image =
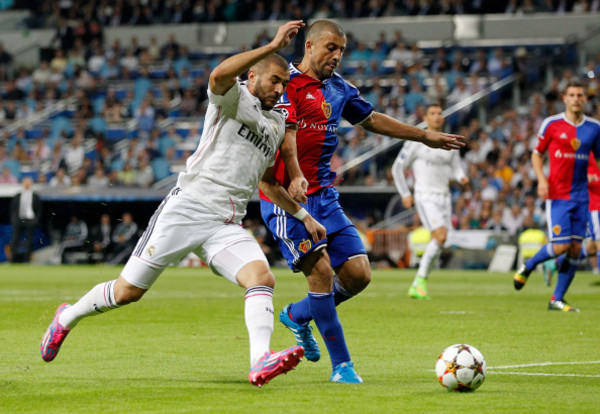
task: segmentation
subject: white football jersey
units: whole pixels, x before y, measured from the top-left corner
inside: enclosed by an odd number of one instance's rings
[[[247,203],[255,191],[265,170],[272,165],[277,151],[284,138],[286,116],[283,110],[275,109],[268,111],[262,110],[260,100],[251,94],[244,83],[238,80],[223,96],[208,91],[209,103],[205,118],[204,129],[197,149],[186,161],[186,171],[179,174],[177,185],[185,192],[228,222],[240,223],[246,212]]]
[[[415,182],[414,188],[415,194],[440,193],[445,194],[449,194],[449,181],[453,179],[460,181],[465,175],[460,161],[459,152],[455,150],[448,151],[439,149],[433,149],[419,142],[407,141],[400,152],[394,163],[392,170],[393,175],[396,186],[402,197],[412,195],[404,175],[404,170],[412,166]]]

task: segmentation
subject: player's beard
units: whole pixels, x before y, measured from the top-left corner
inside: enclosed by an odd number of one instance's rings
[[[334,72],[338,65],[338,63],[332,62],[327,62],[321,67],[320,74],[320,79],[323,80],[328,79],[332,77]]]
[[[255,96],[260,100],[261,104],[263,110],[271,110],[276,104],[280,97],[279,93],[274,92],[270,94],[263,89],[258,81],[255,86]],[[272,104],[266,101],[268,100],[272,101]]]

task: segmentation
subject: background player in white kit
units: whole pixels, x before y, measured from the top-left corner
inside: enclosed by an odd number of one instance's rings
[[[464,186],[470,181],[465,174],[461,165],[458,151],[443,151],[431,148],[419,142],[407,141],[404,145],[393,165],[392,172],[396,186],[400,193],[404,207],[408,209],[414,204],[422,223],[431,233],[431,239],[420,262],[417,274],[408,293],[410,297],[418,299],[428,299],[427,279],[440,254],[447,237],[448,230],[451,226],[451,197],[449,189],[449,181],[453,178]],[[427,128],[435,132],[442,132],[444,121],[441,105],[430,105],[427,109],[424,119],[427,123]],[[412,166],[415,180],[414,191],[414,201],[404,175],[404,170]]]
[[[287,62],[274,52],[288,45],[292,38],[304,24],[300,21],[291,21],[280,27],[275,38],[268,45],[228,58],[213,70],[209,82],[209,106],[206,114],[204,131],[197,150],[187,161],[186,171],[180,174],[177,185],[158,208],[118,279],[97,285],[72,306],[65,304],[60,305],[42,341],[41,354],[44,361],[53,361],[67,335],[83,317],[99,314],[140,299],[170,263],[177,263],[191,251],[199,255],[216,273],[245,288],[245,320],[249,334],[251,367],[249,377],[251,384],[261,386],[274,377],[295,367],[305,352],[299,345],[274,354],[268,350],[273,327],[273,289],[275,281],[264,255],[254,238],[240,226],[248,201],[260,183],[262,189],[285,210],[302,220],[316,242],[325,236],[325,229],[301,208],[275,180],[270,167],[285,134],[285,117],[283,112],[272,108],[283,93],[290,77]],[[248,70],[248,84],[242,83],[236,78]]]

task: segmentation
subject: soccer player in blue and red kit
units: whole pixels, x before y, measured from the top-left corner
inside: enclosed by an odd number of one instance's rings
[[[532,270],[540,263],[566,252],[566,257],[558,270],[558,278],[556,288],[548,306],[548,310],[557,310],[567,312],[577,312],[580,310],[567,304],[564,297],[574,277],[578,265],[582,241],[586,234],[589,200],[587,175],[590,152],[598,159],[600,155],[600,122],[584,115],[585,93],[583,86],[577,79],[567,83],[563,97],[565,112],[545,119],[538,134],[538,143],[532,155],[532,165],[538,180],[538,196],[546,200],[546,207],[550,243],[546,244],[530,259],[519,267],[514,276],[514,286],[518,291],[524,286]],[[543,155],[547,150],[549,154],[550,173],[547,179],[543,171]]]
[[[599,271],[600,263],[600,169],[593,154],[594,153],[590,153],[590,157],[587,174],[588,180],[589,206],[589,213],[587,230],[588,234],[585,234],[590,238],[587,244],[583,243],[579,257],[580,261],[592,256],[596,256],[593,266],[593,270],[596,275]],[[547,285],[550,286],[553,273],[559,268],[566,257],[566,253],[554,259],[543,262],[544,272],[544,278]]]
[[[303,345],[308,360],[317,361],[320,357],[319,347],[311,332],[310,320],[314,319],[329,352],[333,369],[330,381],[342,383],[361,383],[362,379],[355,373],[335,306],[363,290],[371,280],[370,267],[364,247],[355,227],[344,213],[339,203],[339,195],[335,188],[336,174],[331,171],[330,160],[338,144],[337,129],[342,117],[375,133],[422,142],[434,148],[457,149],[464,145],[464,137],[427,131],[404,124],[378,112],[374,112],[371,104],[362,99],[357,89],[334,72],[342,57],[346,44],[346,37],[342,28],[334,22],[322,20],[313,23],[307,31],[304,56],[299,65],[290,64],[291,76],[286,95],[282,97],[279,107],[288,110],[286,137],[274,165],[275,175],[305,209],[293,215],[287,214],[261,194],[261,211],[264,220],[277,240],[290,268],[303,272],[307,279],[309,290],[307,297],[284,308],[280,314],[280,321],[293,332],[298,343]],[[327,228],[327,239],[314,244],[305,230],[301,228],[301,218],[307,211]],[[289,158],[292,163],[297,150],[298,168],[283,164]]]

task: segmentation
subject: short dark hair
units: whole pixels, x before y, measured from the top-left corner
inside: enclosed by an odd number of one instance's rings
[[[280,55],[275,53],[269,55],[260,61],[253,65],[253,66],[249,69],[259,74],[265,70],[270,64],[275,64],[279,66],[284,69],[288,69],[288,63],[285,58]]]
[[[345,37],[346,35],[342,27],[338,24],[330,20],[317,20],[310,25],[308,29],[306,34],[306,38],[314,42],[319,38],[320,38],[323,32],[329,32],[335,35]]]
[[[570,79],[565,86],[563,92],[566,93],[569,88],[572,87],[577,87],[584,88],[584,86],[581,80],[578,78],[573,77],[573,78]]]
[[[432,104],[428,104],[425,109],[425,112],[426,114],[428,110],[433,107],[438,107],[443,110],[443,108],[441,104],[437,103],[430,103]]]

